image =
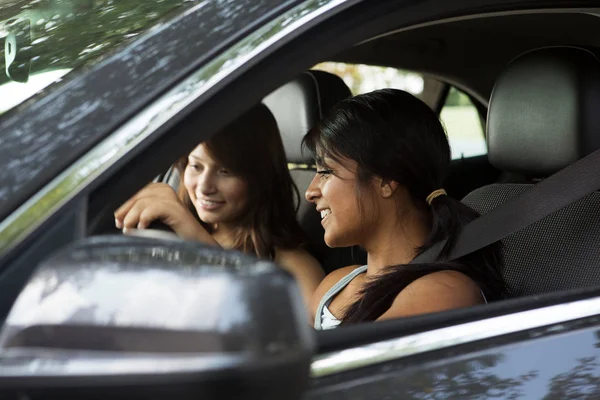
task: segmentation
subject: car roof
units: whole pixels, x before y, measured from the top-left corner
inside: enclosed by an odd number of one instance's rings
[[[357,63],[386,66],[423,72],[439,77],[467,90],[485,104],[491,93],[496,77],[508,62],[523,52],[531,49],[549,46],[568,45],[580,46],[596,52],[600,44],[598,29],[600,21],[600,10],[570,10],[537,11],[516,11],[512,13],[494,13],[487,15],[478,15],[462,19],[449,18],[409,29],[396,31],[362,43],[339,53],[331,60],[349,63]]]

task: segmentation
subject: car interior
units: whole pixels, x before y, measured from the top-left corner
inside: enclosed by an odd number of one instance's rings
[[[445,186],[451,196],[461,200],[482,214],[526,190],[534,184],[600,147],[600,120],[595,109],[600,93],[600,63],[597,57],[597,29],[600,15],[586,12],[569,13],[553,12],[498,15],[452,20],[395,31],[370,39],[338,53],[323,61],[389,67],[416,72],[442,83],[436,96],[426,102],[439,114],[451,87],[457,88],[468,95],[484,122],[488,154],[454,159],[449,169]],[[600,273],[594,267],[599,256],[597,243],[600,236],[600,227],[594,218],[600,199],[595,193],[503,240],[504,274],[509,287],[506,297],[511,298],[585,287],[600,284]],[[302,137],[335,103],[353,94],[341,76],[310,68],[263,98],[263,102],[275,116],[281,132],[292,176],[301,194],[297,216],[308,237],[310,250],[321,263],[327,273],[343,266],[366,263],[366,253],[358,248],[330,249],[324,243],[320,217],[303,195],[315,172],[314,163],[301,152]],[[171,168],[156,179],[177,186],[179,178]],[[573,27],[567,35],[555,26],[568,26]]]

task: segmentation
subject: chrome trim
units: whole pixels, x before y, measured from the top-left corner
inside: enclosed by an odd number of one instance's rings
[[[550,306],[481,320],[433,330],[352,348],[315,357],[311,366],[311,374],[313,378],[317,378],[402,358],[426,352],[468,343],[480,340],[542,327],[554,324],[559,324],[600,314],[600,297],[563,304]],[[550,328],[550,331],[561,331],[562,327],[558,326]]]
[[[252,63],[259,55],[268,54],[276,50],[284,38],[293,38],[298,32],[299,28],[312,26],[317,18],[353,5],[357,0],[307,0],[298,6],[284,13],[258,29],[240,41],[198,70],[126,123],[72,165],[0,223],[0,257],[22,242],[26,237],[99,176],[126,154],[145,140],[165,123],[198,98],[206,93],[247,63]],[[185,12],[190,13],[203,6],[201,4]]]
[[[104,354],[101,358],[91,352],[59,351],[53,351],[32,349],[28,351],[13,351],[9,350],[0,356],[0,378],[21,378],[42,377],[49,378],[83,376],[105,377],[142,374],[151,374],[156,377],[163,374],[205,372],[240,366],[246,362],[247,355],[232,355],[215,352],[202,355],[163,354],[133,355],[111,354]]]

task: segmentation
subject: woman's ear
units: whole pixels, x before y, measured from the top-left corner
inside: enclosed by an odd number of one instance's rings
[[[392,197],[399,185],[396,181],[390,180],[381,180],[380,191],[381,196],[386,199]]]

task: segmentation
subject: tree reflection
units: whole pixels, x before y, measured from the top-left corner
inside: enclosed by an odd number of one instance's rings
[[[421,371],[417,374],[407,376],[406,380],[401,385],[402,390],[398,395],[405,399],[433,400],[442,399],[488,399],[492,398],[507,399],[517,399],[522,397],[522,388],[523,384],[536,377],[537,372],[531,372],[515,377],[502,378],[491,371],[504,359],[501,354],[496,355],[486,355],[471,360],[454,363],[425,373]]]
[[[20,21],[28,21],[31,28],[31,48],[27,51],[32,61],[32,73],[51,69],[64,68],[75,69],[109,52],[117,46],[129,40],[166,17],[174,10],[191,6],[197,2],[185,0],[166,1],[162,0],[153,1],[127,0],[116,1],[108,0],[96,0],[36,1],[27,0],[15,2],[4,7],[0,22],[0,28],[8,32]],[[0,82],[6,81],[8,77],[0,75]],[[0,59],[4,63],[4,54]],[[4,51],[4,43],[0,48]]]
[[[599,363],[596,356],[578,358],[577,365],[567,372],[557,375],[551,379],[548,393],[542,400],[560,400],[564,399],[589,400],[600,398],[600,378]],[[596,340],[595,347],[600,349],[600,330],[594,333]]]
[[[516,400],[524,397],[523,388],[524,384],[538,376],[537,372],[533,371],[514,377],[502,377],[497,375],[495,369],[504,359],[503,355],[499,354],[483,355],[473,359],[465,360],[444,365],[420,368],[413,371],[407,371],[400,376],[394,375],[372,385],[365,385],[360,388],[354,388],[344,393],[344,398],[351,399],[367,398],[390,399],[419,400],[431,400],[454,399],[469,400],[502,399]]]

